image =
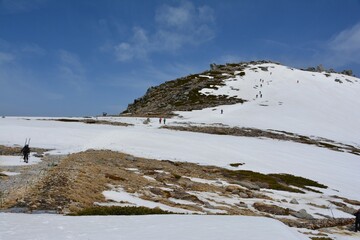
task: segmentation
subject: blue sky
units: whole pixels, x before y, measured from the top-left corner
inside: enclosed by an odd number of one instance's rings
[[[157,85],[169,80],[209,69],[209,63],[220,63],[267,59],[281,62],[282,64],[301,68],[323,64],[325,68],[333,68],[337,70],[352,69],[355,75],[360,76],[360,0],[223,0],[194,1],[126,0],[61,0],[0,0],[0,115],[43,116],[74,116],[97,115],[105,112],[116,114],[125,109],[128,103],[143,95],[148,87]]]

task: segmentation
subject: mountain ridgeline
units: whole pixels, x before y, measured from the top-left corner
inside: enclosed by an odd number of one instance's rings
[[[245,76],[245,69],[252,68],[256,71],[269,71],[267,67],[261,67],[261,64],[270,63],[280,65],[276,62],[261,60],[263,61],[257,61],[234,63],[228,63],[224,65],[210,64],[210,69],[201,73],[190,75],[166,82],[158,86],[150,87],[142,97],[135,99],[133,103],[129,104],[126,110],[122,112],[122,115],[141,116],[172,116],[174,111],[185,111],[198,110],[211,107],[215,107],[221,105],[228,105],[247,102],[249,100],[239,97],[235,97],[227,95],[212,95],[201,93],[202,89],[216,89],[225,85],[225,81],[231,78]],[[327,71],[321,65],[316,68],[301,69],[310,72],[325,72],[326,74],[335,73],[335,71],[331,69]],[[352,70],[346,70],[341,73],[347,75],[352,75]],[[254,68],[255,65],[259,66]]]

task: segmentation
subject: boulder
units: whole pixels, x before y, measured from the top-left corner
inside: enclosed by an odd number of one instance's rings
[[[291,215],[298,218],[303,219],[309,220],[313,220],[315,219],[311,214],[307,213],[308,212],[304,209],[302,209],[296,212],[291,212]]]
[[[234,194],[238,194],[240,191],[239,187],[232,185],[230,185],[226,187],[226,191],[229,192],[233,193]]]
[[[297,200],[295,199],[293,199],[289,202],[292,204],[299,204]]]
[[[242,186],[251,190],[260,190],[260,187],[256,184],[252,182],[248,181],[238,181],[240,182],[236,182],[241,186]]]
[[[246,203],[242,202],[237,203],[235,205],[239,207],[246,208],[248,207]]]
[[[284,208],[274,205],[265,204],[261,202],[257,202],[253,204],[253,207],[259,211],[276,215],[289,215],[289,209]]]
[[[134,161],[137,159],[133,156],[129,156],[131,155],[125,157],[125,159],[129,161]]]
[[[248,198],[249,196],[244,192],[239,192],[238,194],[240,198]]]

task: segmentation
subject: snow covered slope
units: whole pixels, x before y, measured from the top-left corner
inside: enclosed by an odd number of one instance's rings
[[[214,86],[200,90],[203,95],[226,95],[230,97],[237,97],[248,101],[243,104],[229,105],[189,112],[176,112],[184,117],[183,121],[210,123],[223,123],[231,126],[250,127],[281,130],[310,136],[310,135],[327,138],[341,142],[360,145],[360,136],[356,133],[360,133],[360,126],[357,121],[360,117],[360,79],[353,77],[336,73],[316,72],[303,71],[272,63],[248,65],[242,74],[235,71],[233,76],[225,80],[225,86]],[[224,110],[224,114],[220,115],[220,109]]]
[[[24,139],[31,137],[31,146],[52,149],[51,154],[63,154],[79,152],[89,149],[106,149],[124,152],[137,156],[161,160],[165,159],[175,161],[193,162],[205,165],[213,165],[222,167],[231,168],[229,164],[239,162],[246,163],[240,168],[265,173],[288,173],[308,178],[329,186],[333,195],[338,194],[345,197],[356,199],[360,199],[360,194],[354,181],[357,177],[360,169],[360,157],[353,154],[338,152],[313,146],[298,143],[266,139],[220,135],[215,135],[159,129],[158,119],[151,119],[151,123],[147,125],[142,123],[144,119],[138,118],[114,118],[113,121],[124,121],[135,125],[130,127],[122,127],[103,125],[92,125],[81,123],[71,123],[52,121],[37,120],[33,118],[26,120],[22,118],[6,118],[0,120],[0,145],[12,146],[16,144],[21,145]],[[170,126],[179,120],[170,118],[167,122]]]
[[[91,217],[70,217],[55,215],[0,214],[0,225],[2,229],[0,232],[0,239],[13,240],[26,240],[30,239],[45,240],[50,239],[55,240],[66,239],[89,240],[108,239],[140,240],[149,239],[166,240],[170,239],[175,240],[186,239],[201,240],[199,239],[216,240],[231,240],[240,238],[250,240],[259,240],[268,239],[271,235],[271,239],[286,240],[304,240],[308,238],[278,221],[269,218],[259,217],[231,216],[183,216],[179,215],[159,216],[111,216],[101,217],[97,216]]]

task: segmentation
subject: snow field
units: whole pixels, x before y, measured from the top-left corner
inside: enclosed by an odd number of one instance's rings
[[[0,239],[13,240],[61,240],[66,239],[89,240],[107,239],[108,240],[138,240],[149,239],[166,240],[170,239],[175,240],[185,239],[190,240],[197,240],[201,239],[214,240],[232,240],[240,238],[250,240],[259,240],[268,239],[271,235],[271,239],[284,240],[304,240],[308,238],[278,221],[269,218],[259,217],[233,216],[207,216],[185,215],[158,215],[136,216],[95,216],[73,217],[44,214],[31,215],[23,214],[12,214],[0,213],[0,226],[2,226],[0,233]]]

